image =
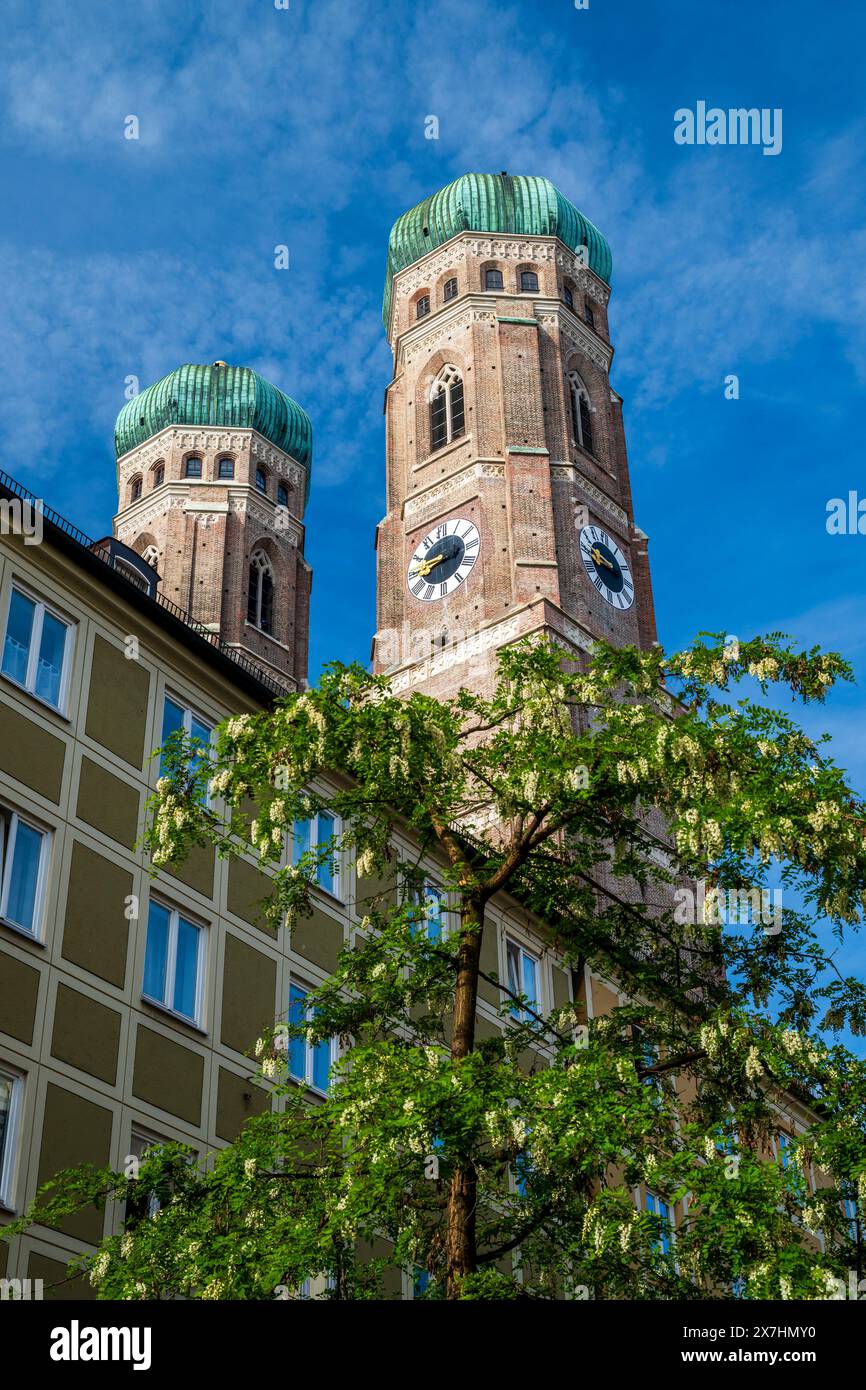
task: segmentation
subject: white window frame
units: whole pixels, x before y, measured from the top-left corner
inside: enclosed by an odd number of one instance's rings
[[[319,883],[317,875],[313,874],[310,881],[317,888],[335,901],[344,902],[345,877],[341,844],[342,834],[342,822],[341,817],[323,807],[324,813],[332,817],[334,824],[332,838],[337,842],[333,857],[333,871],[334,885],[330,889]],[[314,852],[319,846],[319,811],[306,819],[310,827],[309,849]],[[295,836],[295,822],[292,826],[291,833],[290,861],[294,866]]]
[[[0,922],[32,940],[41,941],[51,831],[27,815],[23,815],[4,802],[0,804],[0,811],[9,821],[8,844],[4,822],[0,819]],[[18,824],[22,822],[41,835],[41,842],[33,911],[33,923],[32,930],[8,918],[6,914],[10,884],[10,871],[13,863]]]
[[[152,895],[149,901],[144,944],[145,952],[142,967],[141,998],[150,1005],[204,1032],[204,1010],[207,952],[207,925],[186,910],[178,907],[159,895]],[[173,997],[176,971],[179,922],[181,918],[198,929],[198,950],[196,966],[196,984],[195,1015],[191,1017],[177,1010],[170,1004],[146,994],[144,988],[144,974],[146,966],[151,902],[156,904],[169,913],[169,932],[164,992],[169,1000]]]
[[[42,598],[16,579],[10,584],[7,602],[2,642],[0,642],[0,669],[4,678],[18,688],[24,690],[46,707],[62,715],[66,714],[73,656],[76,623],[59,610],[53,603]],[[25,678],[23,683],[2,669],[2,662],[11,611],[12,596],[16,592],[35,605],[35,611]],[[35,679],[44,621],[46,612],[66,628],[63,653],[60,686],[56,705],[35,692]]]
[[[142,1163],[147,1150],[170,1142],[165,1138],[160,1137],[133,1122],[130,1132],[128,1155],[133,1157],[134,1151],[134,1144],[137,1139],[142,1147],[142,1152],[134,1156]],[[162,1204],[160,1200],[154,1193],[149,1193],[147,1201],[147,1213],[148,1219],[152,1219],[161,1208]]]
[[[8,1211],[15,1211],[14,1196],[18,1150],[18,1142],[23,1101],[24,1081],[23,1075],[4,1066],[0,1070],[0,1076],[12,1083],[10,1104],[2,1153],[0,1157],[0,1206]]]
[[[209,716],[205,716],[198,710],[189,704],[187,698],[173,693],[169,688],[165,688],[163,693],[162,712],[158,745],[161,747],[164,739],[163,731],[165,720],[165,704],[168,700],[183,711],[183,730],[186,736],[191,737],[191,727],[193,718],[209,730],[208,748],[214,746],[215,721]],[[203,804],[206,807],[210,806],[212,800],[209,780],[205,789]]]
[[[537,949],[525,942],[517,933],[506,927],[503,933],[503,960],[504,970],[501,977],[507,989],[510,989],[508,968],[509,946],[513,947],[519,952],[519,994],[528,994],[523,988],[523,955],[527,956],[534,961],[536,969],[536,995],[534,1013],[541,1017],[545,1016],[545,991],[541,956]],[[511,994],[506,994],[511,1018],[519,1014],[518,1022],[525,1023],[530,1016],[524,1009],[517,1006],[512,999]]]
[[[653,1210],[649,1204],[650,1200],[665,1207],[667,1227],[667,1234],[659,1237],[655,1244],[657,1253],[667,1257],[675,1256],[676,1238],[676,1222],[674,1205],[669,1201],[646,1187],[644,1194],[643,1209],[649,1214],[661,1217],[662,1213],[657,1210]],[[665,1238],[668,1242],[668,1250],[663,1249],[662,1242]]]
[[[305,1076],[301,1078],[291,1071],[290,1052],[287,1047],[286,1059],[288,1074],[291,1080],[306,1087],[317,1095],[325,1096],[330,1092],[316,1085],[312,1080],[314,1047],[305,1037],[303,1041],[304,1045],[304,1066]],[[302,976],[290,970],[288,985],[288,1016],[291,1020],[291,990],[293,986],[304,992],[306,998],[316,986]],[[327,1039],[329,1047],[329,1074],[339,1056],[339,1038],[335,1035]],[[305,1003],[305,1021],[310,1021],[310,1006]]]
[[[431,876],[425,875],[423,883],[420,888],[412,891],[413,906],[426,909],[426,903],[431,897],[435,897],[439,904],[440,943],[445,941],[449,935],[451,906],[449,900],[450,894]],[[424,932],[428,940],[433,941],[429,933],[430,917],[425,913],[425,917],[415,923],[415,930]]]

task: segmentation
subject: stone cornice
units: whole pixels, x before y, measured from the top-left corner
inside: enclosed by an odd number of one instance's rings
[[[443,273],[465,263],[470,258],[554,262],[567,273],[581,290],[600,305],[607,305],[611,289],[579,256],[556,237],[523,237],[500,234],[494,235],[467,231],[462,232],[394,276],[389,340],[394,343],[394,319],[397,304],[422,288],[433,285]],[[456,302],[465,303],[465,296]]]
[[[306,469],[294,459],[251,428],[214,428],[177,425],[168,425],[156,435],[117,460],[119,479],[126,480],[164,458],[170,447],[199,451],[203,454],[224,453],[238,455],[249,449],[254,461],[264,463],[282,478],[296,487],[302,487],[306,476]]]

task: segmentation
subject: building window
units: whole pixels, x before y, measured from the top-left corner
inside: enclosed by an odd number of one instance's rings
[[[574,306],[573,292],[570,287],[565,285],[562,292],[564,301],[569,308],[573,310]]]
[[[287,509],[288,507],[289,494],[287,485],[281,481],[277,486],[277,505]]]
[[[48,834],[14,812],[0,805],[0,918],[37,939],[41,919]]]
[[[21,1094],[23,1088],[22,1077],[0,1070],[0,1204],[9,1209],[13,1209],[13,1175]]]
[[[668,1255],[672,1247],[673,1218],[669,1204],[652,1192],[646,1191],[645,1206],[646,1211],[660,1219],[661,1227],[658,1237],[652,1241],[652,1250],[656,1253]]]
[[[303,855],[309,852],[318,852],[330,846],[330,852],[315,866],[315,877],[317,885],[336,898],[340,898],[339,823],[337,817],[326,811],[320,811],[310,819],[296,821],[294,825],[292,859],[293,865],[297,868]]]
[[[160,463],[153,468],[153,489],[157,488],[163,484],[165,474],[164,465]]]
[[[422,1299],[425,1295],[430,1287],[431,1279],[429,1272],[421,1266],[415,1265],[412,1271],[412,1299]]]
[[[413,897],[416,906],[423,911],[424,916],[414,923],[412,929],[413,935],[423,933],[433,943],[441,942],[446,931],[446,915],[447,911],[446,896],[440,887],[429,881],[425,881],[422,888],[414,890]]]
[[[841,1206],[843,1215],[850,1240],[856,1244],[860,1241],[860,1227],[857,1198],[853,1187],[845,1185],[842,1190],[847,1194],[842,1197]]]
[[[512,994],[524,996],[524,1003],[511,1002],[510,1012],[515,1019],[524,1021],[540,1012],[539,1003],[539,973],[540,963],[537,957],[521,945],[510,939],[506,940],[507,985]]]
[[[288,1051],[289,1075],[295,1080],[324,1093],[329,1089],[331,1068],[337,1057],[337,1038],[324,1039],[314,1044],[310,1043],[305,1036],[290,1037]],[[307,1001],[309,989],[299,982],[290,981],[288,1019],[291,1026],[312,1022],[313,1010]]]
[[[443,291],[443,299],[446,304],[457,297],[458,289],[458,282],[456,277],[451,277],[445,283]]]
[[[40,699],[58,709],[64,706],[71,650],[73,626],[53,612],[42,602],[31,598],[22,591],[13,587],[11,591],[3,651],[2,672]]]
[[[594,329],[595,327],[594,313],[589,301],[585,299],[584,308],[584,318],[587,325]]]
[[[416,301],[416,319],[420,319],[429,314],[430,310],[430,299],[429,295],[423,295]]]
[[[218,478],[221,480],[230,480],[234,479],[235,473],[235,464],[233,459],[229,458],[222,458],[218,460]]]
[[[485,272],[485,288],[488,290],[503,290],[503,276],[501,271],[496,269],[487,269]]]
[[[267,491],[267,476],[265,470],[258,466],[255,471],[255,489],[264,495]]]
[[[431,451],[435,451],[465,433],[465,425],[464,389],[461,375],[455,366],[447,366],[439,375],[433,385],[430,400],[431,424]]]
[[[185,460],[184,469],[184,476],[188,478],[202,478],[202,460],[198,457],[190,457]]]
[[[153,1219],[163,1204],[163,1197],[167,1194],[151,1189],[142,1189],[136,1182],[136,1186],[127,1198],[125,1206],[124,1221],[126,1225],[133,1225],[145,1219]],[[131,1134],[128,1159],[134,1159],[141,1163],[148,1151],[161,1146],[165,1141],[137,1131],[133,1129]]]
[[[132,480],[130,487],[130,498],[131,502],[135,502],[141,498],[143,484],[142,479],[140,476]]]
[[[213,730],[211,725],[200,718],[188,707],[166,695],[164,703],[164,711],[161,743],[165,744],[172,734],[183,733],[196,741],[189,763],[191,773],[195,772],[200,764],[208,759]],[[167,775],[166,758],[163,752],[160,768],[160,775]],[[208,799],[206,793],[201,797],[206,805]]]
[[[153,898],[149,906],[144,974],[142,993],[146,1000],[168,1010],[189,1022],[200,1026],[204,976],[204,928]]]
[[[148,579],[136,566],[120,557],[115,557],[114,566],[115,570],[136,587],[148,593],[150,586]]]
[[[571,372],[568,378],[568,384],[573,435],[575,442],[587,452],[593,453],[593,442],[590,399],[586,389],[576,372]]]
[[[269,557],[261,550],[256,550],[251,557],[249,568],[247,622],[269,635],[273,628],[273,598],[274,590],[273,569]]]
[[[538,277],[536,273],[531,271],[522,271],[520,274],[520,290],[524,293],[530,292],[534,293],[538,291]]]

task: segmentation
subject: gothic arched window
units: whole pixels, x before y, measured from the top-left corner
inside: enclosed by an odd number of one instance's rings
[[[574,439],[586,452],[593,453],[593,442],[590,399],[586,389],[576,372],[571,372],[568,378],[571,418]]]
[[[267,555],[261,550],[255,550],[250,558],[247,619],[249,623],[270,635],[273,625],[273,596],[274,586],[272,565]]]
[[[465,433],[464,388],[462,378],[457,368],[453,366],[447,366],[441,371],[433,384],[430,396],[431,451],[438,449]]]
[[[153,488],[157,488],[163,485],[165,473],[164,464],[161,461],[154,466],[152,473],[153,479]]]
[[[142,488],[143,484],[142,479],[140,476],[132,480],[130,487],[130,496],[132,503],[140,499],[142,495]]]

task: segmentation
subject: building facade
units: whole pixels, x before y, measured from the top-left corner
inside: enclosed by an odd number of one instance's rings
[[[180,367],[124,404],[117,421],[118,508],[112,536],[95,543],[46,509],[40,545],[14,527],[0,527],[0,1222],[19,1214],[53,1173],[86,1162],[120,1168],[154,1142],[177,1139],[203,1154],[234,1139],[247,1118],[272,1104],[269,1092],[253,1083],[250,1053],[257,1035],[303,1005],[304,992],[325,980],[373,900],[394,899],[402,856],[418,862],[418,845],[397,829],[393,874],[361,881],[341,858],[315,885],[312,917],[271,929],[260,911],[268,886],[255,861],[195,850],[183,866],[151,876],[139,840],[160,766],[152,753],[179,727],[207,742],[219,721],[306,685],[311,572],[304,557],[304,518],[312,461],[312,431],[303,408],[249,369],[218,363]],[[375,669],[389,674],[394,690],[447,696],[462,686],[491,687],[499,647],[529,633],[547,634],[578,660],[596,636],[648,647],[656,638],[646,537],[634,523],[620,399],[610,385],[609,248],[600,234],[546,179],[466,175],[398,219],[390,238],[384,318],[395,360],[387,397],[387,511],[378,531]],[[498,1013],[514,961],[532,983],[539,1012],[576,1001],[588,1019],[626,1002],[615,981],[567,969],[551,947],[547,929],[506,894],[490,905],[482,950],[478,1037],[506,1027]],[[43,1280],[46,1298],[90,1298],[89,1284],[66,1276],[67,1261],[122,1225],[123,1211],[80,1212],[57,1230],[38,1227],[0,1249],[0,1278]],[[308,1048],[294,1081],[314,1098],[327,1088],[331,1052]],[[443,867],[427,857],[429,900],[438,903],[436,929],[447,932],[454,904],[439,886]],[[35,500],[0,474],[5,517]],[[394,1269],[387,1296],[413,1297],[411,1273]],[[793,1133],[808,1117],[794,1111],[784,1122]]]

